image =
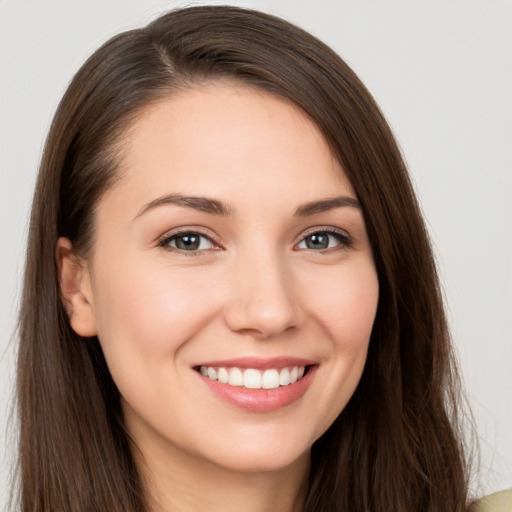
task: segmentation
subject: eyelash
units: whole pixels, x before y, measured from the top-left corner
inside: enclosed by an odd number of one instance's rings
[[[339,250],[347,250],[353,246],[353,240],[344,230],[337,229],[330,227],[315,227],[305,232],[302,236],[300,242],[296,246],[302,243],[309,237],[313,235],[327,235],[336,239],[338,243],[336,246],[323,249],[304,249],[316,252],[321,253],[329,252]]]
[[[166,235],[158,241],[157,246],[158,246],[170,251],[174,251],[187,256],[195,256],[207,250],[217,250],[221,248],[219,244],[215,242],[214,237],[196,229],[186,229]],[[170,243],[186,235],[193,236],[198,236],[199,238],[208,240],[208,242],[212,244],[213,248],[204,249],[186,250],[170,246]]]
[[[190,229],[186,229],[171,234],[167,234],[158,241],[157,246],[170,251],[175,251],[188,256],[196,256],[203,252],[211,250],[217,250],[222,248],[214,239],[212,236],[198,230]],[[335,238],[338,243],[333,247],[329,247],[322,249],[315,249],[307,248],[294,250],[308,250],[314,252],[322,253],[340,250],[346,250],[353,246],[353,240],[346,232],[330,227],[328,228],[316,227],[309,230],[303,234],[299,242],[295,244],[294,249],[312,235],[326,235]],[[188,250],[170,246],[172,242],[186,235],[197,236],[202,239],[206,239],[213,247],[205,249],[199,249]]]

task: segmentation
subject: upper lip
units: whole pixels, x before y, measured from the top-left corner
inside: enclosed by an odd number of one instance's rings
[[[264,358],[250,356],[244,357],[220,360],[206,361],[194,365],[194,367],[206,366],[209,367],[226,367],[249,368],[262,370],[271,369],[278,369],[290,367],[299,367],[313,365],[317,363],[313,360],[288,356],[282,356],[270,358]]]

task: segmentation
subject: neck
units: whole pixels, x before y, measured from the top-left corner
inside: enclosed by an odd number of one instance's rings
[[[135,449],[136,462],[148,492],[149,505],[151,512],[240,512],[268,512],[278,510],[282,512],[301,512],[309,470],[309,452],[286,468],[270,471],[244,472],[223,468],[207,461],[188,456],[182,453],[173,453],[147,450],[143,453]]]

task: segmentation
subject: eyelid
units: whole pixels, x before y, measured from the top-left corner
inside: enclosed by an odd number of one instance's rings
[[[332,226],[314,226],[302,232],[297,240],[294,245],[294,250],[299,250],[301,249],[296,249],[297,245],[301,243],[305,238],[313,234],[320,233],[325,233],[333,235],[338,235],[340,242],[340,249],[346,249],[352,246],[354,242],[353,238],[346,230]],[[337,247],[333,248],[320,250],[315,250],[315,252],[331,251],[337,249]]]
[[[183,227],[176,228],[169,231],[157,238],[156,242],[156,246],[165,248],[169,250],[173,250],[181,252],[180,250],[167,245],[167,244],[171,239],[180,235],[181,234],[196,234],[206,238],[215,246],[213,249],[205,249],[198,251],[190,251],[190,254],[204,252],[208,250],[216,250],[224,248],[219,242],[218,237],[214,232],[207,228],[200,226],[181,226]]]
[[[218,250],[224,248],[219,241],[217,235],[209,229],[202,226],[183,226],[171,230],[158,237],[156,241],[156,246],[180,252],[185,252],[167,245],[171,239],[181,234],[192,233],[205,237],[215,246],[213,249],[205,249],[197,251],[190,251],[190,255],[196,254],[212,250]],[[354,240],[350,234],[345,230],[332,226],[319,225],[311,227],[301,233],[294,244],[294,250],[304,250],[302,249],[297,249],[297,245],[303,241],[307,237],[316,233],[325,233],[338,236],[340,240],[340,249],[345,249],[353,245]],[[314,252],[319,252],[335,250],[337,248],[330,248],[332,249],[317,250]]]

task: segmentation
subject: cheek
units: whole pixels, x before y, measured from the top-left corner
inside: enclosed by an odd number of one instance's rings
[[[327,334],[327,341],[322,345],[325,347],[323,365],[325,379],[322,383],[323,389],[317,401],[317,407],[325,412],[316,431],[319,436],[328,428],[345,407],[356,389],[362,374],[366,360],[368,347],[376,312],[379,294],[378,278],[372,260],[355,261],[324,276],[318,275],[315,288],[316,292],[310,296],[311,314],[322,327],[322,332]]]
[[[335,350],[341,350],[348,354],[353,350],[357,352],[362,349],[366,350],[375,317],[379,294],[379,284],[373,261],[369,259],[356,260],[351,264],[332,272],[327,273],[322,277],[317,276],[315,290],[311,297],[310,303],[315,312],[315,316],[330,334]]]
[[[179,351],[181,347],[215,315],[217,302],[214,289],[208,289],[199,275],[192,278],[190,273],[154,265],[139,264],[118,266],[115,272],[105,272],[96,278],[97,285],[94,295],[94,307],[97,319],[98,335],[106,358],[113,375],[121,372],[129,374],[156,366],[161,368]]]
[[[187,369],[179,364],[189,342],[216,315],[218,302],[213,286],[209,287],[201,272],[186,272],[170,267],[166,263],[146,265],[138,259],[136,265],[120,262],[116,270],[97,275],[94,306],[97,313],[98,337],[111,375],[125,402],[145,418],[153,418],[152,422],[166,424],[179,411],[191,407],[187,402],[187,389],[182,378]]]

